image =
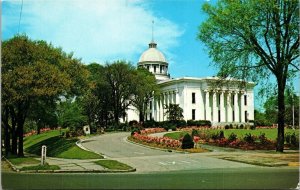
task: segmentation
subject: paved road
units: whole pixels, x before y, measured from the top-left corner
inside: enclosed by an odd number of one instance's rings
[[[299,179],[299,174],[297,169],[260,168],[247,168],[241,169],[236,168],[227,170],[215,169],[201,170],[164,172],[141,174],[137,173],[115,174],[36,174],[2,173],[2,188],[5,189],[296,189]]]
[[[138,173],[145,173],[161,171],[171,171],[194,170],[212,169],[237,168],[248,168],[259,167],[252,165],[213,158],[208,156],[215,153],[199,153],[189,154],[173,152],[169,152],[158,150],[152,149],[131,143],[126,141],[126,137],[130,134],[128,133],[114,133],[94,137],[82,143],[82,145],[86,148],[105,155],[109,158],[117,160],[127,164],[136,168]]]

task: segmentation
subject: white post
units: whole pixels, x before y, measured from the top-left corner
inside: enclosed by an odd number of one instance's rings
[[[45,165],[46,161],[46,154],[47,148],[44,144],[42,147],[41,154],[41,165]]]

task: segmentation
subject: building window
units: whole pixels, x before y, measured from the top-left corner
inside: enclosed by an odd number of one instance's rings
[[[244,105],[247,105],[247,95],[244,95]]]
[[[150,120],[154,119],[152,117],[152,113],[150,113]]]
[[[246,110],[245,113],[245,122],[248,122],[248,114]]]
[[[149,68],[151,67],[147,66],[147,70],[149,70]]]
[[[192,120],[195,120],[195,109],[192,109]]]
[[[219,109],[218,112],[218,122],[221,122],[221,113]]]
[[[192,103],[195,104],[196,103],[195,98],[195,93],[192,93]]]
[[[232,120],[234,123],[235,119],[235,114],[233,110],[232,115]]]
[[[218,104],[220,107],[220,104],[221,94],[218,94]]]
[[[150,106],[149,105],[150,109],[151,111],[152,109],[152,101],[149,102]]]
[[[160,66],[160,73],[162,73],[162,66]]]
[[[154,73],[156,73],[156,66],[154,66]]]
[[[232,96],[232,105],[234,105],[234,93]]]

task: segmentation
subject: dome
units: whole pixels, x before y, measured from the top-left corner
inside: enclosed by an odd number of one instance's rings
[[[149,44],[149,49],[142,53],[142,54],[139,60],[140,64],[142,62],[162,62],[167,63],[167,62],[164,55],[160,51],[156,49],[156,44],[153,42]]]

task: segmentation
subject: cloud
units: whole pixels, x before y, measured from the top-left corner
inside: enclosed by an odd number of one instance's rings
[[[88,63],[95,61],[102,63],[109,61],[120,59],[130,60],[136,62],[140,54],[147,49],[147,45],[151,39],[152,19],[155,22],[154,29],[155,40],[162,51],[172,55],[172,47],[178,46],[178,39],[183,33],[178,25],[164,18],[159,18],[154,15],[150,5],[147,1],[119,0],[58,0],[28,1],[24,0],[20,32],[25,32],[31,39],[42,39],[52,43],[56,46],[61,46],[65,52],[74,52],[75,57],[82,58],[83,62]],[[12,2],[5,2],[7,5],[3,7],[3,31],[4,35],[16,27],[19,19],[21,1],[14,1]]]

